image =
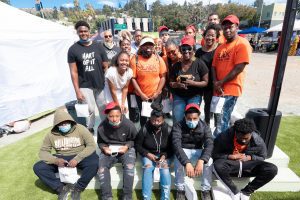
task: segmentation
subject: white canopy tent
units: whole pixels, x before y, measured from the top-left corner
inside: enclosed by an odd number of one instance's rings
[[[270,28],[265,31],[266,32],[275,32],[282,31],[283,23],[279,24]],[[297,20],[296,18],[294,25],[293,30],[296,31],[300,30],[300,20]]]
[[[47,20],[40,18],[0,2],[0,16],[1,20],[0,33],[0,111],[0,125],[10,122],[26,118],[47,110],[56,108],[63,105],[67,102],[76,99],[71,80],[67,60],[67,53],[68,49],[78,38],[74,30]]]

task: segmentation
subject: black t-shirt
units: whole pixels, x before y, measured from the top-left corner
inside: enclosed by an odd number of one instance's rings
[[[81,88],[87,88],[104,89],[104,73],[103,69],[102,62],[107,62],[108,60],[105,52],[103,48],[98,44],[93,42],[91,45],[87,46],[82,45],[79,41],[70,47],[68,53],[68,63],[76,63],[78,72],[79,86]]]
[[[104,49],[106,53],[108,59],[111,64],[111,62],[113,57],[117,55],[117,54],[121,52],[121,51],[120,47],[116,46],[115,44],[111,49],[107,47],[103,42],[101,46],[104,48]]]
[[[201,48],[196,51],[195,56],[196,57],[203,60],[205,63],[209,71],[209,79],[208,84],[206,88],[208,89],[212,89],[213,87],[212,75],[211,70],[213,59],[215,51],[216,50],[214,50],[210,52],[206,52],[201,49],[203,48]]]
[[[171,69],[170,67],[170,82],[177,82],[177,78],[181,75],[185,75],[194,76],[193,80],[198,82],[202,81],[202,77],[206,74],[208,73],[208,69],[206,65],[202,60],[198,59],[196,59],[196,60],[192,62],[192,64],[188,70],[186,72],[182,71],[182,67],[180,62],[175,63]],[[184,97],[192,97],[196,95],[200,95],[204,94],[202,88],[192,86],[188,86],[188,89],[171,88],[172,93],[179,96]]]

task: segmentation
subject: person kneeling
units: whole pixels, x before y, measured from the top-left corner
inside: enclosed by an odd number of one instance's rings
[[[174,125],[172,132],[172,136],[173,146],[175,153],[176,157],[174,162],[175,170],[175,184],[177,191],[176,200],[185,200],[185,183],[184,179],[185,175],[185,171],[188,177],[192,178],[197,176],[201,176],[201,191],[202,200],[211,200],[211,168],[210,164],[212,160],[210,159],[213,148],[213,141],[211,131],[209,127],[200,118],[200,109],[199,104],[191,103],[186,106],[185,111],[185,118]]]
[[[123,200],[132,200],[132,190],[134,178],[135,166],[136,155],[134,147],[134,140],[137,134],[137,131],[133,123],[122,114],[120,106],[114,102],[110,102],[105,108],[104,112],[107,116],[105,120],[99,125],[98,130],[98,135],[97,142],[101,152],[100,154],[98,175],[100,180],[101,196],[102,200],[113,200],[110,173],[110,169],[116,162],[121,162],[123,167]]]
[[[160,181],[161,196],[160,200],[167,200],[170,198],[171,178],[169,167],[170,162],[169,158],[172,158],[172,153],[171,128],[164,120],[164,114],[162,111],[162,104],[154,104],[157,106],[152,106],[153,110],[151,114],[150,120],[147,121],[145,125],[140,131],[135,141],[136,149],[142,156],[143,169],[142,188],[143,200],[150,200],[152,192],[153,181]],[[154,180],[154,176],[158,169],[160,178],[158,180]]]
[[[250,199],[250,195],[255,191],[273,179],[277,173],[277,168],[274,164],[263,161],[267,155],[267,151],[266,146],[263,140],[256,131],[255,125],[253,121],[245,118],[236,121],[232,127],[226,131],[220,134],[215,138],[214,143],[213,160],[214,158],[213,170],[218,179],[230,189],[232,200],[246,200]],[[231,177],[255,177],[255,179],[249,183],[240,192],[237,187],[233,182]]]
[[[50,132],[45,137],[41,148],[39,154],[41,161],[37,162],[33,167],[34,172],[40,179],[45,184],[58,193],[58,200],[66,200],[70,191],[72,200],[80,200],[80,194],[86,187],[92,178],[97,174],[98,166],[98,156],[95,151],[96,147],[93,136],[90,133],[87,128],[75,122],[69,114],[62,110],[57,110],[54,115],[54,125]],[[73,168],[75,167],[82,170],[81,176],[75,184],[66,184],[60,181],[60,178],[57,178],[55,174],[58,172],[58,167],[66,167],[64,166]],[[52,148],[57,152],[52,156],[51,152]]]

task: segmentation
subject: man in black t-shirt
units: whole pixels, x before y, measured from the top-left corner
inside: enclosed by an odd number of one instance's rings
[[[68,61],[70,69],[71,76],[77,99],[80,102],[88,104],[90,114],[87,118],[87,127],[93,134],[93,129],[95,122],[95,100],[99,111],[101,119],[102,121],[105,117],[101,115],[104,108],[104,96],[103,92],[104,84],[104,73],[108,66],[108,60],[104,49],[95,43],[90,40],[90,27],[88,23],[84,21],[79,21],[74,25],[80,40],[74,44],[69,48],[68,55]]]
[[[121,51],[120,47],[117,46],[113,40],[113,36],[110,30],[106,30],[105,32],[104,30],[104,41],[102,45],[102,46],[104,49],[106,53],[107,57],[109,61],[109,66],[111,66],[111,61],[113,57],[117,55]]]

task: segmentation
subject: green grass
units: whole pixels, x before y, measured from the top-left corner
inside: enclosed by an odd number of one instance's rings
[[[0,200],[44,200],[55,199],[58,197],[53,192],[40,182],[33,172],[32,169],[33,164],[38,160],[38,154],[39,148],[45,135],[49,129],[47,129],[13,144],[0,149]],[[300,128],[300,117],[284,117],[281,122],[280,130],[277,141],[277,145],[290,156],[290,168],[300,176],[300,164],[299,160],[300,150],[300,139],[298,135]],[[300,200],[300,192],[295,193],[291,192],[257,192],[252,196],[252,200]],[[99,190],[85,190],[82,195],[82,199],[97,199],[100,194]],[[135,190],[134,195],[134,199],[141,199],[141,190]],[[119,190],[113,190],[115,199],[122,192]],[[159,191],[154,191],[154,199],[159,199]],[[173,198],[174,191],[173,190],[172,196]]]

